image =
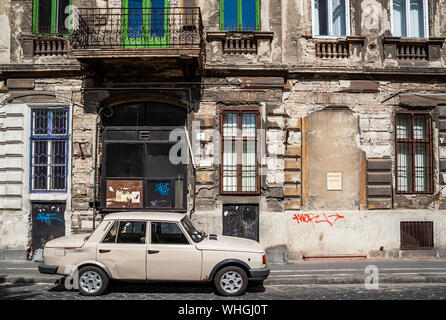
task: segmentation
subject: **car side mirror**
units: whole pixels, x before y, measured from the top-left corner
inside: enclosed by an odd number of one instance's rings
[[[140,239],[140,243],[145,243],[145,237],[141,237]]]

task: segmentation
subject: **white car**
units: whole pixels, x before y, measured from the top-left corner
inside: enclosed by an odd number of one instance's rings
[[[110,279],[122,280],[201,281],[199,282],[213,281],[217,290],[221,295],[232,296],[244,294],[249,280],[261,282],[268,277],[270,271],[267,267],[265,252],[260,243],[248,239],[216,235],[207,235],[204,231],[198,232],[187,215],[174,213],[121,212],[107,215],[92,234],[80,234],[65,236],[46,242],[43,253],[44,263],[38,266],[41,273],[56,274],[68,276],[75,274],[80,293],[84,295],[100,295],[105,291]]]

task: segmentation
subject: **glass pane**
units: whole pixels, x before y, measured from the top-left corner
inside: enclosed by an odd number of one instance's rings
[[[54,135],[66,135],[67,133],[67,110],[52,110],[52,130],[51,134]]]
[[[185,236],[179,227],[176,223],[152,222],[151,227],[151,244],[189,244],[189,243]]]
[[[66,141],[52,141],[51,146],[52,151],[51,155],[52,159],[51,164],[51,190],[64,190],[66,186]]]
[[[398,165],[397,171],[398,185],[398,191],[412,191],[412,166],[411,147],[411,143],[398,143],[397,150],[398,148],[398,159],[397,157]]]
[[[143,168],[144,152],[142,144],[118,143],[106,144],[105,164],[106,177],[143,177]]]
[[[346,34],[346,15],[345,0],[332,0],[332,7],[333,13],[332,11],[333,26],[332,35],[335,36],[345,36]]]
[[[154,37],[164,37],[165,19],[165,8],[164,10],[165,4],[165,0],[152,0],[151,3],[151,8],[157,8],[151,10],[151,36]]]
[[[256,0],[242,0],[242,30],[249,31],[256,31]]]
[[[33,112],[32,116],[33,120],[33,135],[45,135],[49,134],[49,111],[45,109],[34,109]]]
[[[66,33],[68,32],[69,24],[69,19],[67,19],[69,16],[69,11],[67,8],[70,4],[70,0],[60,0],[56,3],[58,3],[58,7],[57,24],[58,29],[57,32],[60,33]]]
[[[48,141],[32,141],[33,157],[33,174],[32,178],[33,182],[33,190],[47,190],[48,162]]]
[[[414,139],[428,139],[428,118],[425,116],[414,116]]]
[[[128,3],[128,36],[131,38],[141,38],[142,36],[143,20],[142,12],[143,4],[143,0],[129,0]]]
[[[225,112],[223,115],[223,136],[226,137],[234,137],[238,136],[238,113],[234,112]]]
[[[315,9],[315,27],[314,34],[317,35],[328,35],[328,13],[327,0],[315,0],[314,2],[315,6],[314,11]]]
[[[398,115],[397,120],[397,129],[396,127],[397,133],[397,138],[400,139],[410,139],[411,137],[411,123],[410,116],[408,115]]]
[[[256,135],[256,114],[254,113],[248,113],[246,112],[242,114],[242,136],[245,137],[255,137]]]
[[[224,140],[223,143],[223,191],[237,191],[237,159],[236,140]]]
[[[102,242],[103,243],[114,243],[116,242],[116,238],[118,226],[119,222],[115,222],[112,227],[109,231],[106,236]]]
[[[52,4],[52,0],[38,0],[38,32],[41,33],[51,33],[51,24]]]
[[[145,244],[146,222],[134,221],[120,221],[118,235],[116,243],[124,243],[141,244]]]
[[[422,192],[426,192],[430,190],[430,185],[429,180],[430,182],[429,174],[430,170],[429,155],[429,144],[425,143],[416,143],[415,146],[415,191]]]
[[[406,25],[406,0],[393,0],[393,17],[392,15],[393,36],[400,37],[405,37],[407,36]]]
[[[424,37],[424,23],[423,0],[410,0],[410,32],[409,36],[411,37],[422,38]]]
[[[223,29],[226,30],[238,30],[238,7],[237,0],[222,0],[220,1],[224,1],[223,11]]]
[[[256,176],[256,141],[252,140],[243,141],[242,160],[242,191],[257,191]]]

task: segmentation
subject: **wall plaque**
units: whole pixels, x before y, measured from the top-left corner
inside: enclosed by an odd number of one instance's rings
[[[338,191],[342,190],[342,172],[327,172],[327,190],[330,191]]]

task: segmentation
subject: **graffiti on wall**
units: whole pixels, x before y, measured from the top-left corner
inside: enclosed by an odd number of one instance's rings
[[[327,215],[326,213],[318,214],[314,214],[308,213],[310,214],[294,214],[293,219],[294,221],[295,219],[298,224],[312,223],[316,224],[325,223],[330,225],[331,226],[339,220],[344,218],[344,216],[337,214],[339,213]]]

